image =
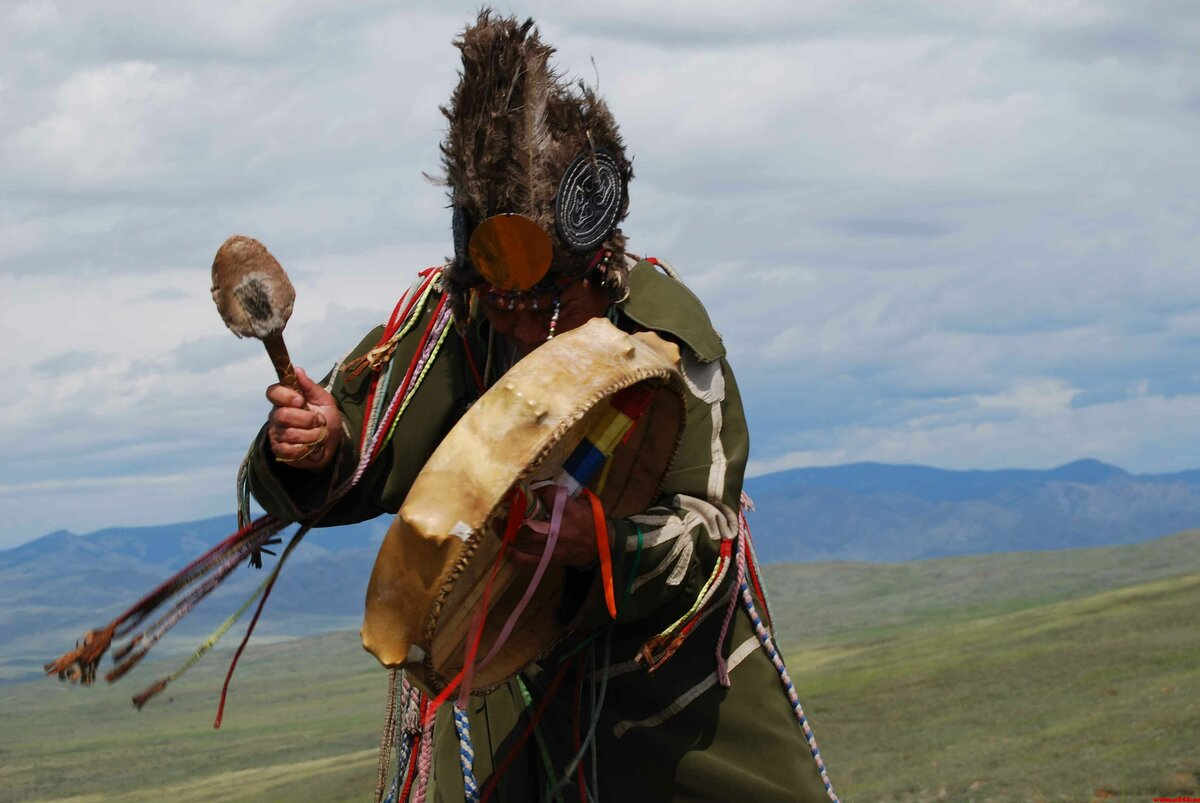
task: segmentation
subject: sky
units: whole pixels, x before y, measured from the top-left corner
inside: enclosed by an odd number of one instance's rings
[[[599,86],[620,124],[636,169],[626,230],[632,252],[666,258],[704,300],[729,349],[752,427],[751,473],[867,460],[958,468],[1047,467],[1090,456],[1142,473],[1200,467],[1200,286],[1195,265],[1199,249],[1200,17],[1191,1],[799,2],[620,2],[534,2],[495,8],[537,18],[562,70]],[[298,294],[287,337],[295,362],[319,374],[385,316],[418,269],[439,263],[452,249],[444,191],[422,177],[436,170],[444,122],[438,110],[457,80],[453,38],[479,9],[475,2],[30,2],[0,6],[0,370],[8,381],[0,399],[0,549],[54,530],[172,522],[230,512],[237,465],[269,409],[262,394],[274,375],[261,347],[227,332],[209,298],[211,256],[236,232],[262,239],[289,272]]]

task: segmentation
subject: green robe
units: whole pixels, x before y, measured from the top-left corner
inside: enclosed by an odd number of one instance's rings
[[[632,660],[642,645],[689,611],[715,566],[722,539],[735,538],[749,437],[738,391],[721,342],[700,302],[684,285],[643,261],[630,271],[630,297],[617,308],[616,325],[628,331],[651,330],[680,344],[688,390],[686,428],[656,506],[614,524],[613,562],[619,614],[613,626],[596,582],[588,574],[574,579],[583,591],[578,629],[563,645],[521,674],[526,692],[537,706],[563,656],[592,636],[597,657],[608,644],[609,666],[581,680],[572,666],[550,703],[536,739],[530,739],[498,781],[494,801],[542,800],[553,765],[556,777],[574,754],[576,687],[586,701],[608,678],[594,736],[598,797],[605,800],[762,801],[829,800],[776,668],[761,646],[740,600],[721,648],[730,668],[731,687],[717,684],[715,652],[735,574],[730,570],[712,608],[669,661],[652,673]],[[321,521],[324,527],[396,512],[422,465],[475,396],[465,350],[487,342],[485,320],[473,324],[466,338],[448,337],[383,451],[354,490]],[[331,475],[315,476],[272,461],[261,432],[250,461],[250,488],[266,511],[295,520],[320,506],[332,485],[356,466],[369,376],[350,379],[335,371],[330,385],[344,416],[344,440]],[[529,716],[522,688],[515,680],[473,701],[469,709],[477,780],[482,788],[524,728]],[[427,800],[458,801],[463,795],[458,743],[448,706],[442,706],[435,727],[433,767]],[[392,358],[407,366],[434,305],[426,302],[414,329],[401,340]],[[379,342],[381,327],[366,336],[349,358],[358,357]],[[569,801],[580,795],[573,780],[560,794]],[[593,771],[591,755],[583,763],[590,783]]]

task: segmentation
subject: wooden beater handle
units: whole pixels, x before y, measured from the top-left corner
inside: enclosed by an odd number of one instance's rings
[[[300,388],[296,374],[281,332],[266,336],[262,340],[271,359],[281,383],[299,392]]]

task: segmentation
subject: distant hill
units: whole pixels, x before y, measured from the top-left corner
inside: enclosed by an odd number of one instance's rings
[[[1200,575],[1200,528],[1133,545],[1064,550],[973,555],[898,563],[842,562],[778,563],[765,567],[771,607],[782,614],[776,628],[784,644],[808,647],[829,642],[851,632],[858,638],[889,637],[919,627],[948,625],[1008,613],[1182,575]]]
[[[82,632],[112,618],[208,548],[236,530],[235,517],[229,516],[163,526],[110,528],[84,535],[58,531],[0,553],[0,681],[26,676],[71,645]],[[270,613],[258,627],[262,637],[291,638],[359,626],[368,576],[389,521],[383,518],[357,525],[313,531],[292,556],[270,599]],[[265,574],[242,568],[197,608],[156,651],[161,655],[194,648],[197,638],[205,635],[257,587]]]
[[[1194,798],[1200,790],[1200,705],[1200,630],[1195,625],[1200,602],[1200,532],[1135,546],[1034,554],[987,555],[897,564],[813,564],[771,567],[776,619],[795,627],[798,635],[781,634],[789,669],[837,791],[845,800],[934,801],[1140,801]],[[0,800],[361,800],[373,791],[387,676],[350,631],[280,644],[252,642],[235,675],[221,731],[211,726],[233,643],[213,653],[139,713],[128,699],[162,674],[162,666],[140,666],[120,684],[75,689],[49,679],[0,687]],[[881,614],[904,625],[881,633],[876,625]],[[784,705],[782,686],[763,687]],[[805,634],[814,623],[823,633]]]
[[[749,518],[762,562],[849,560],[875,562],[962,555],[1134,544],[1200,525],[1200,471],[1141,477],[1096,461],[1081,461],[1050,470],[956,471],[869,463],[787,471],[750,479],[746,485],[758,508]],[[236,527],[233,516],[152,527],[115,527],[79,536],[62,530],[0,553],[0,680],[24,675],[64,649],[87,627],[103,623]],[[359,625],[367,582],[378,546],[390,521],[383,517],[363,524],[313,531],[298,549],[276,587],[259,632],[265,637],[295,637]],[[179,627],[178,649],[189,649],[258,585],[263,574],[243,569]],[[814,583],[833,577],[850,584],[879,574],[868,566],[835,570],[822,563]],[[176,642],[167,641],[158,652],[168,654]],[[971,583],[970,570],[960,582]]]
[[[1200,525],[1200,471],[1155,475],[1133,475],[1120,468],[1092,460],[1081,460],[1048,470],[955,471],[916,466],[864,463],[824,468],[795,469],[748,479],[746,487],[758,510],[749,519],[760,557],[764,562],[848,559],[852,560],[893,561],[995,552],[1075,548],[1135,543]]]

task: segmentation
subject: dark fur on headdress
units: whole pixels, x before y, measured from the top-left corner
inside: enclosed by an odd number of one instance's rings
[[[616,122],[602,99],[580,81],[566,82],[548,62],[554,49],[542,41],[532,19],[522,22],[513,17],[496,17],[486,8],[453,44],[463,53],[460,80],[447,106],[441,108],[450,125],[441,147],[444,176],[439,180],[448,186],[450,202],[460,220],[459,238],[488,216],[511,211],[528,216],[550,235],[555,250],[550,276],[580,274],[591,257],[572,252],[560,238],[555,229],[555,197],[566,168],[581,152],[608,151],[627,182],[633,175]],[[449,276],[452,291],[461,292],[479,281],[460,247]],[[612,264],[624,270],[624,236],[617,228],[605,244],[613,253]],[[623,197],[617,222],[628,214],[628,196]]]

